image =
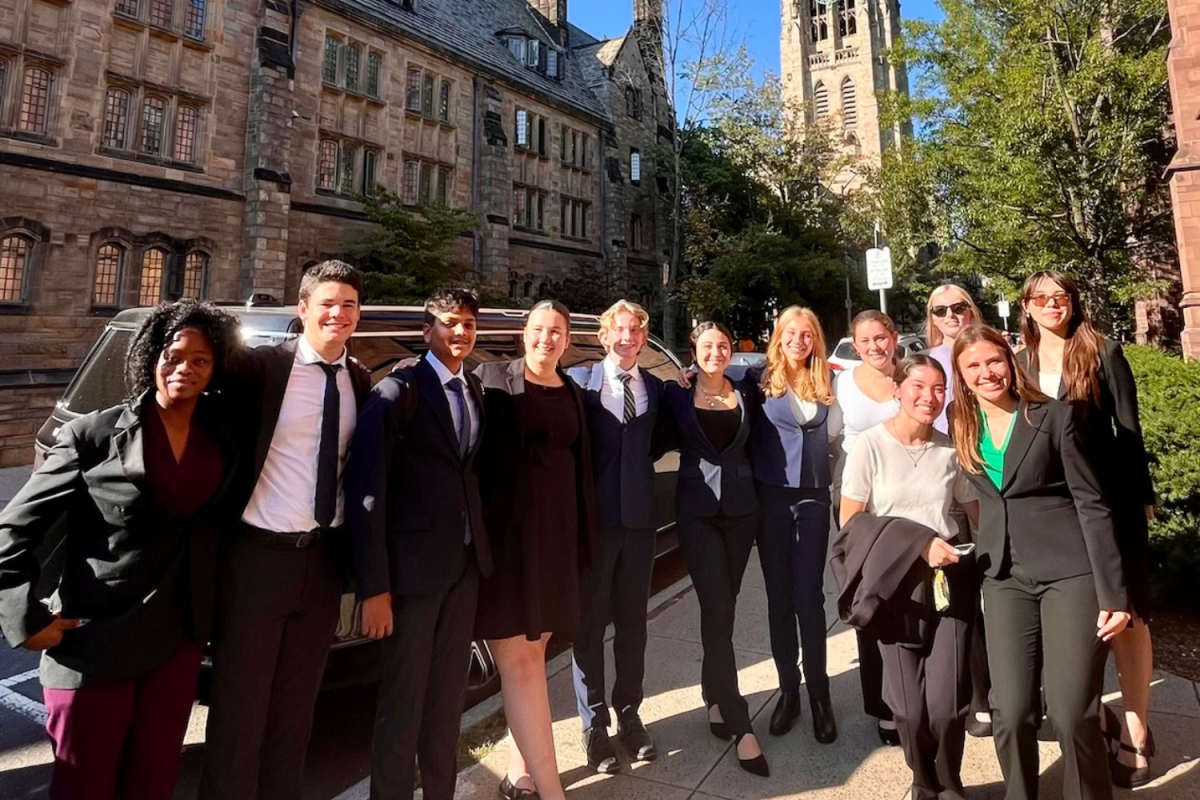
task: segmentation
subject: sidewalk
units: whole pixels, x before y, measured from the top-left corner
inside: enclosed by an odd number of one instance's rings
[[[616,776],[597,776],[586,767],[571,684],[568,654],[548,664],[559,768],[569,797],[581,800],[755,800],[797,798],[852,800],[902,800],[908,797],[910,775],[900,749],[881,746],[873,722],[862,714],[854,632],[835,621],[831,576],[827,576],[828,660],[840,736],[834,745],[817,745],[812,735],[807,696],[803,716],[788,735],[777,739],[767,733],[767,722],[777,696],[775,671],[770,656],[762,575],[754,554],[739,599],[735,642],[740,668],[739,679],[773,775],[766,780],[740,770],[731,744],[711,737],[698,685],[701,656],[698,604],[688,579],[651,599],[645,701],[640,711],[661,752],[657,762],[624,767]],[[1151,725],[1161,746],[1153,764],[1160,778],[1135,794],[1138,798],[1200,799],[1200,695],[1192,682],[1158,672],[1153,683]],[[962,774],[971,799],[1001,800],[1004,786],[991,739],[969,739]],[[460,774],[456,800],[493,800],[507,761],[504,742],[480,762]],[[1043,800],[1058,800],[1062,795],[1058,745],[1041,744]],[[1116,679],[1110,663],[1104,701],[1120,705]],[[341,797],[366,797],[365,782]],[[1134,793],[1113,789],[1117,798],[1132,797]]]

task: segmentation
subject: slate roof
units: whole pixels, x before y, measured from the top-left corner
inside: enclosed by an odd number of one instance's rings
[[[526,0],[414,0],[415,12],[405,11],[399,4],[385,0],[314,0],[317,4],[330,7],[347,16],[375,24],[458,60],[473,64],[482,71],[522,87],[555,103],[606,121],[612,121],[608,111],[591,91],[580,62],[586,60],[582,53],[572,52],[562,59],[562,80],[554,80],[522,65],[509,51],[497,32],[517,29],[549,46],[551,39]],[[596,40],[572,24],[570,28],[571,44],[584,39]]]
[[[615,62],[625,42],[626,37],[599,41],[595,41],[591,44],[578,48],[573,48],[573,55],[578,62],[584,78],[589,87],[600,85],[606,78],[605,70],[611,68]]]

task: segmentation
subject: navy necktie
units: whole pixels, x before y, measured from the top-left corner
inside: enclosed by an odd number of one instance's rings
[[[470,424],[464,391],[464,386],[461,379],[454,377],[446,384],[454,398],[458,414],[456,430],[461,455],[465,455],[469,449],[470,439]]]
[[[631,385],[632,375],[628,373],[619,373],[617,377],[623,385],[623,424],[629,424],[636,416],[636,402],[631,389]]]
[[[321,528],[329,528],[335,519],[337,503],[340,420],[340,394],[337,382],[337,376],[340,365],[318,362],[318,366],[324,371],[326,380],[324,393],[314,506],[314,519]]]

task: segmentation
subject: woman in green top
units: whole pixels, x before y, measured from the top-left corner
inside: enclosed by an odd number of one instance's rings
[[[1107,751],[1099,726],[1099,702],[1108,641],[1127,626],[1130,617],[1111,513],[1067,404],[1047,398],[1019,367],[1003,335],[985,326],[971,326],[956,339],[954,350],[956,398],[951,417],[958,459],[978,493],[980,518],[976,559],[983,574],[984,616],[992,682],[993,734],[1006,785],[1006,800],[1036,800],[1038,787],[1039,696],[1043,681],[1047,714],[1053,722],[1062,748],[1063,800],[1111,800]]]

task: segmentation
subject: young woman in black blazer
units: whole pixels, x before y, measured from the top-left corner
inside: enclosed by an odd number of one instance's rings
[[[1063,752],[1063,800],[1107,800],[1112,797],[1107,752],[1098,722],[1106,643],[1123,630],[1130,618],[1112,518],[1069,406],[1047,398],[1018,367],[1014,354],[1000,332],[978,324],[958,336],[954,347],[956,398],[951,418],[958,459],[977,489],[980,509],[977,560],[982,572],[987,642],[991,670],[994,742],[1005,778],[1007,800],[1036,800],[1038,787],[1039,688],[1043,680],[1047,715],[1054,724]]]
[[[223,505],[234,471],[234,448],[216,399],[203,393],[214,386],[238,340],[234,318],[210,305],[186,301],[156,308],[133,336],[125,363],[128,402],[83,416],[65,425],[45,461],[0,515],[0,627],[11,645],[42,652],[40,671],[55,761],[50,794],[56,800],[106,800],[117,797],[169,800],[173,793],[203,653],[211,628]],[[65,515],[64,569],[47,606],[36,593],[42,566],[34,555],[50,528]]]
[[[751,726],[747,700],[740,694],[732,639],[737,597],[759,525],[753,471],[747,449],[754,406],[724,374],[732,353],[732,336],[722,324],[704,321],[691,334],[691,351],[698,371],[688,387],[667,383],[665,394],[679,451],[679,465],[675,500],[678,537],[700,602],[703,651],[702,692],[709,711],[710,729],[720,739],[734,738],[741,768],[765,777],[770,771]]]
[[[1106,736],[1121,743],[1112,765],[1113,783],[1128,789],[1143,785],[1152,780],[1148,758],[1155,748],[1147,722],[1153,654],[1149,628],[1149,559],[1148,520],[1154,517],[1155,496],[1139,420],[1136,382],[1119,344],[1101,336],[1088,321],[1077,284],[1069,276],[1051,270],[1030,275],[1022,288],[1023,332],[1027,347],[1017,358],[1047,395],[1073,404],[1095,469],[1113,514],[1133,619],[1129,628],[1112,641],[1123,700],[1124,727],[1108,709],[1101,718]]]

